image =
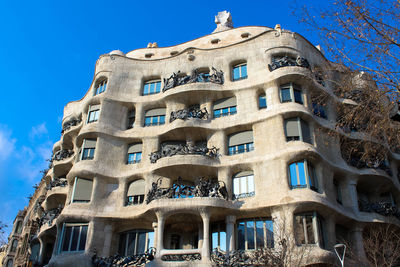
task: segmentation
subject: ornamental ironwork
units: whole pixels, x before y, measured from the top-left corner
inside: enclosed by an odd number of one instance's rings
[[[167,254],[162,256],[161,259],[163,261],[192,261],[201,260],[201,254],[199,253],[188,253],[186,254]]]
[[[186,198],[201,197],[220,198],[228,200],[228,194],[227,189],[225,183],[221,181],[217,181],[213,179],[205,179],[204,177],[198,178],[194,185],[189,185],[184,183],[181,177],[179,177],[172,187],[164,188],[160,187],[161,185],[162,178],[158,178],[157,182],[153,182],[151,188],[147,194],[146,199],[146,204],[148,204],[152,201],[157,199],[174,198]]]
[[[51,161],[60,161],[70,157],[75,153],[72,150],[62,149],[58,151],[53,154]]]
[[[192,107],[190,108],[184,109],[176,111],[172,111],[171,114],[170,118],[170,122],[172,122],[177,119],[186,120],[190,118],[207,119],[208,119],[208,112],[206,108],[201,109],[197,107]]]
[[[61,133],[62,134],[68,130],[72,127],[77,125],[83,120],[76,118],[71,118],[70,120],[66,121],[63,125]]]
[[[272,62],[271,64],[268,64],[268,68],[271,72],[279,68],[289,66],[295,66],[307,68],[310,68],[310,66],[307,60],[307,59],[299,57],[296,58],[296,59],[286,56]]]
[[[398,208],[394,205],[390,203],[386,202],[370,202],[363,200],[359,200],[359,207],[360,211],[365,212],[374,212],[384,216],[394,216],[399,219],[400,219],[400,212]]]
[[[48,185],[46,186],[47,190],[50,190],[55,187],[63,187],[67,186],[68,182],[66,178],[55,178],[55,179],[50,181]]]
[[[173,73],[169,78],[164,78],[163,80],[164,86],[162,90],[164,92],[175,87],[186,84],[193,83],[202,83],[209,82],[222,85],[224,82],[224,74],[222,70],[218,71],[213,66],[212,69],[212,73],[210,74],[201,72],[197,70],[195,70],[190,74],[192,75],[187,75],[183,76],[179,70],[177,73]]]
[[[156,163],[158,159],[165,157],[169,157],[177,155],[198,155],[207,156],[211,158],[216,158],[220,155],[218,154],[219,149],[215,147],[207,148],[206,144],[202,145],[194,145],[191,141],[186,143],[174,143],[162,144],[160,150],[150,154],[150,163]]]
[[[49,226],[51,226],[53,222],[59,215],[63,209],[63,206],[59,204],[58,208],[53,209],[46,212],[44,210],[41,217],[40,215],[40,218],[37,218],[36,221],[38,224],[39,228],[46,223],[48,223]]]
[[[95,254],[92,258],[92,262],[94,266],[95,267],[126,267],[143,266],[147,263],[153,260],[155,255],[156,249],[152,247],[145,252],[145,253],[134,255],[129,256],[125,256],[115,255],[107,257],[99,257]]]
[[[234,267],[253,266],[264,266],[264,261],[263,257],[259,257],[259,251],[247,252],[249,251],[237,250],[229,251],[229,253],[220,250],[217,248],[212,251],[211,255],[211,259],[215,264],[217,266],[222,266],[226,267],[230,266]]]

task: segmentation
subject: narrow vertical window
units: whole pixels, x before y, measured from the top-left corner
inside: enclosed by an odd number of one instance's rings
[[[336,201],[340,204],[342,204],[342,197],[340,185],[338,181],[339,180],[334,179],[333,181],[334,189],[336,197]]]
[[[127,129],[130,129],[134,127],[135,119],[135,109],[131,109],[128,113],[128,122]]]
[[[259,105],[259,109],[262,109],[267,108],[267,101],[266,96],[267,95],[263,94],[259,96],[258,99]]]
[[[233,81],[241,80],[242,79],[246,79],[247,77],[247,65],[246,63],[242,63],[242,64],[235,65],[233,68]]]

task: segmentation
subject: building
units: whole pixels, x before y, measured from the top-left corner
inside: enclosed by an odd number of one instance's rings
[[[356,168],[343,159],[340,142],[325,132],[335,130],[335,103],[342,101],[332,93],[334,74],[321,72],[329,63],[320,51],[299,34],[284,30],[278,25],[274,28],[253,26],[233,28],[230,13],[220,12],[216,18],[217,28],[212,34],[178,45],[160,48],[154,43],[126,54],[117,50],[101,56],[97,61],[92,85],[81,100],[68,103],[64,109],[62,137],[53,147],[53,161],[23,215],[25,222],[18,242],[22,242],[21,251],[13,260],[21,266],[32,264],[55,266],[90,266],[101,261],[111,261],[111,256],[117,254],[126,257],[144,253],[153,247],[154,259],[148,264],[154,266],[210,266],[224,256],[213,249],[231,252],[243,249],[250,254],[261,248],[280,248],[283,238],[294,244],[290,253],[306,255],[303,266],[329,266],[335,263],[334,245],[345,240],[350,242],[358,255],[365,258],[361,234],[365,226],[375,222],[400,224],[398,211],[383,215],[370,204],[382,201],[394,208],[400,200],[399,180],[400,154],[391,153],[388,164],[381,168]],[[323,106],[314,101],[314,95],[327,94],[330,98],[328,105]],[[30,250],[26,251],[25,240],[29,240]]]

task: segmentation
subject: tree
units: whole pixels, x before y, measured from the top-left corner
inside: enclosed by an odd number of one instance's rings
[[[330,61],[323,69],[324,79],[330,82],[338,99],[336,106],[338,115],[336,125],[342,133],[340,140],[342,147],[342,154],[349,164],[359,168],[365,167],[387,169],[387,157],[389,150],[400,154],[400,119],[395,116],[398,111],[400,100],[400,0],[379,0],[375,1],[363,0],[335,0],[329,9],[316,11],[311,8],[303,7],[301,14],[301,21],[307,24],[312,29],[318,32],[326,50],[326,56]],[[352,139],[351,132],[355,131],[362,132],[362,141]],[[326,95],[320,95],[317,100],[321,104],[325,105],[328,99]]]
[[[0,222],[0,246],[1,246],[6,243],[6,238],[4,236],[5,232],[5,228],[9,227],[1,221]]]

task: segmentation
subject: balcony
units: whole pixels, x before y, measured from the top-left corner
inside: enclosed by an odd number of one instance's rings
[[[193,83],[206,83],[208,82],[222,85],[224,82],[224,74],[222,70],[218,71],[213,67],[212,68],[213,73],[212,74],[201,72],[197,70],[195,70],[190,74],[192,75],[180,75],[181,73],[179,70],[177,73],[173,73],[170,77],[166,79],[164,77],[164,86],[162,90],[162,92],[166,92],[168,90],[178,86]]]
[[[63,125],[62,129],[61,134],[63,134],[71,128],[75,126],[76,126],[81,123],[82,120],[79,118],[71,118],[70,120],[66,121]]]
[[[110,266],[141,266],[153,260],[155,256],[156,249],[154,248],[149,248],[145,253],[136,255],[129,256],[125,256],[115,255],[107,257],[99,257],[95,254],[92,258],[92,262],[94,267]]]
[[[370,202],[363,200],[359,200],[359,210],[362,212],[373,212],[377,213],[386,217],[389,216],[393,216],[397,218],[398,219],[400,219],[400,210],[394,205],[390,203],[381,201],[382,202]]]
[[[310,69],[310,66],[307,60],[307,59],[299,57],[298,57],[295,59],[291,57],[287,56],[282,56],[284,57],[274,59],[272,63],[270,64],[268,64],[268,68],[270,72],[271,72],[279,68],[290,66],[296,66]]]
[[[170,119],[170,123],[177,119],[186,120],[191,118],[207,120],[209,116],[208,112],[206,108],[201,109],[198,107],[193,107],[189,108],[176,111],[172,111],[171,114]]]

